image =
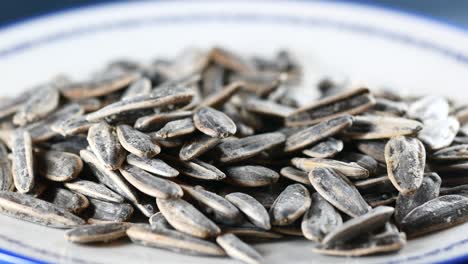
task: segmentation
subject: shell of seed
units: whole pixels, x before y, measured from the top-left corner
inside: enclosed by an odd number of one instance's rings
[[[87,132],[89,128],[94,124],[87,121],[84,116],[79,116],[64,120],[53,125],[51,128],[54,132],[58,133],[63,136],[67,136],[74,135]]]
[[[371,157],[380,162],[386,162],[385,157],[385,149],[386,143],[389,141],[385,140],[369,140],[367,141],[360,141],[356,143],[358,149],[363,153]]]
[[[456,145],[444,148],[439,150],[435,152],[431,155],[431,159],[435,160],[444,161],[453,161],[464,160],[468,160],[468,144],[459,144],[461,145]]]
[[[161,149],[159,146],[152,141],[150,136],[139,131],[134,129],[127,125],[119,125],[116,130],[119,141],[123,148],[124,148],[129,152],[135,155],[142,157],[146,157],[150,158],[160,153]]]
[[[213,180],[218,181],[222,180],[226,178],[226,174],[220,170],[216,167],[210,164],[197,159],[189,161],[184,161],[168,157],[164,159],[170,161],[170,164],[174,164],[175,166],[181,174],[198,179],[207,180]]]
[[[141,157],[131,154],[130,153],[127,157],[127,163],[131,165],[135,166],[148,172],[155,174],[159,176],[171,178],[171,177],[175,177],[179,175],[179,172],[160,159],[152,158],[152,159]]]
[[[0,143],[0,191],[12,191],[14,187],[13,177],[11,167],[11,163],[9,158],[8,157],[7,149],[4,145]]]
[[[171,181],[158,177],[147,172],[135,166],[131,165],[125,165],[123,168],[119,169],[124,178],[137,189],[144,193],[153,197],[162,198],[162,199],[182,197],[183,193],[181,187],[177,184]]]
[[[196,237],[204,238],[218,235],[221,231],[219,227],[189,203],[181,199],[163,199],[157,198],[156,201],[159,209],[169,223],[177,230]]]
[[[302,153],[310,157],[319,158],[328,158],[333,157],[343,150],[344,146],[344,145],[343,141],[338,139],[333,138],[329,138],[319,143],[308,149],[304,149]]]
[[[317,192],[311,195],[312,202],[311,205],[306,213],[305,213],[301,223],[301,229],[304,237],[308,239],[316,242],[320,242],[326,235],[342,225],[343,221],[341,216],[337,210],[329,203],[322,197]]]
[[[424,127],[418,134],[418,138],[424,143],[432,150],[437,150],[449,146],[453,141],[458,132],[460,126],[459,122],[456,118],[452,117],[448,117],[447,119],[439,120],[429,120],[424,123]]]
[[[311,200],[309,191],[303,185],[299,184],[292,184],[285,188],[283,192],[279,195],[272,205],[269,212],[271,221],[273,225],[283,226],[291,224],[301,217],[309,208],[311,204]]]
[[[101,122],[90,127],[87,138],[90,147],[93,152],[102,164],[107,168],[111,170],[119,169],[125,159],[125,151],[119,142],[115,129],[111,126],[104,122]]]
[[[241,166],[237,166],[227,167],[225,170],[226,176],[225,181],[231,184],[239,186],[248,187],[255,187],[266,186],[271,185],[277,182],[279,178],[279,174],[271,169],[262,166],[246,165]]]
[[[90,206],[90,210],[87,210],[88,216],[90,218],[102,221],[117,222],[124,222],[129,220],[133,216],[134,209],[131,204],[125,203],[113,203],[99,200],[93,198],[89,198]]]
[[[221,139],[215,137],[211,137],[204,134],[200,134],[195,136],[181,147],[179,154],[179,159],[186,161],[194,159],[200,156],[208,151],[220,143]]]
[[[308,177],[308,173],[304,171],[296,169],[297,168],[291,167],[283,167],[280,172],[281,176],[285,177],[293,181],[301,183],[308,186],[312,186],[310,182]]]
[[[139,118],[135,121],[134,127],[139,130],[144,131],[148,131],[161,129],[163,125],[171,121],[187,118],[192,116],[192,111],[173,111],[175,112],[170,112],[156,113],[148,116],[144,116]]]
[[[60,182],[73,180],[79,175],[82,170],[83,166],[83,162],[79,156],[71,153],[55,151],[47,151],[40,154],[38,158],[39,168],[39,173],[48,180]]]
[[[58,107],[59,101],[59,93],[55,86],[47,85],[35,91],[37,92],[31,96],[17,112],[13,117],[13,123],[19,126],[23,126],[27,124],[40,119],[48,115]]]
[[[298,168],[305,171],[310,171],[316,168],[327,168],[332,169],[341,174],[349,178],[356,179],[364,179],[369,177],[369,172],[364,168],[355,163],[348,163],[330,159],[310,158],[293,158],[291,161],[292,164]]]
[[[13,135],[12,144],[12,155],[13,159],[12,170],[14,184],[18,192],[22,193],[26,193],[32,191],[35,183],[35,176],[33,166],[33,158],[31,136],[27,131],[20,129],[16,129]]]
[[[124,201],[124,198],[118,194],[107,188],[105,185],[85,180],[77,180],[77,181],[66,183],[64,183],[65,187],[71,190],[84,195],[88,197],[97,199],[110,202],[121,203]]]
[[[341,211],[352,217],[356,217],[365,214],[370,210],[369,206],[358,191],[355,186],[351,184],[338,174],[332,170],[327,168],[316,168],[309,172],[309,179],[316,191],[325,199]]]
[[[221,105],[228,101],[233,95],[237,93],[244,84],[241,82],[232,82],[227,85],[220,90],[209,94],[199,103],[197,108],[206,107],[216,107]]]
[[[134,82],[126,89],[121,98],[121,99],[125,99],[130,98],[136,95],[146,94],[150,93],[152,88],[151,81],[151,80],[145,77],[139,79]]]
[[[44,198],[47,201],[51,203],[72,213],[77,214],[81,212],[89,206],[89,202],[87,198],[83,195],[69,190],[64,188],[57,187],[55,188],[49,188]]]
[[[409,117],[421,120],[425,122],[427,120],[439,120],[446,119],[448,116],[450,107],[448,100],[440,96],[428,95],[417,100],[411,103],[409,106],[407,114]]]
[[[253,197],[243,193],[237,192],[235,193],[231,193],[225,196],[226,199],[237,207],[240,211],[244,213],[251,223],[260,228],[268,231],[271,227],[270,221],[270,217],[264,206]]]
[[[53,204],[33,197],[26,194],[4,191],[0,193],[0,213],[12,217],[37,224],[57,228],[69,228],[80,225],[85,223],[82,219],[65,210]]]
[[[152,228],[158,229],[165,229],[174,230],[172,226],[167,221],[161,212],[158,212],[154,214],[149,218],[149,222]]]
[[[126,236],[126,231],[129,226],[123,223],[107,223],[105,224],[99,224],[80,226],[67,231],[65,234],[65,237],[68,241],[76,243],[89,243],[104,242],[106,243]]]
[[[228,233],[229,234],[224,234],[216,238],[216,242],[225,250],[226,254],[232,258],[237,259],[245,263],[254,264],[258,264],[263,262],[263,257],[252,247],[238,238],[236,235]]]
[[[397,190],[404,195],[408,195],[414,193],[422,184],[426,158],[424,145],[416,138],[410,138],[402,136],[398,136],[389,140],[385,148],[385,154],[388,176]]]
[[[195,111],[193,118],[193,122],[196,128],[203,133],[209,136],[214,137],[221,138],[225,138],[232,135],[236,133],[236,125],[227,115],[220,111],[214,109],[210,107],[203,107]]]
[[[224,250],[214,243],[209,241],[197,238],[174,230],[170,230],[162,228],[158,228],[154,229],[149,226],[137,225],[139,226],[133,225],[127,231],[128,237],[135,243],[145,246],[167,249],[179,253],[184,253],[196,255],[221,256],[225,256]]]
[[[417,121],[409,119],[397,117],[380,116],[370,115],[364,116],[358,116],[354,117],[353,126],[344,131],[344,135],[349,138],[356,139],[378,139],[389,138],[397,136],[406,135],[411,135],[415,134],[423,128],[423,124]]]

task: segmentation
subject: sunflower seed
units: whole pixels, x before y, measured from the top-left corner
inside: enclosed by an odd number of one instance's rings
[[[362,193],[370,193],[381,192],[396,191],[392,183],[387,175],[383,175],[385,176],[373,177],[375,178],[370,178],[363,180],[359,180],[354,182],[355,187]]]
[[[183,118],[185,119],[180,119],[168,122],[165,126],[156,132],[155,132],[151,134],[153,138],[159,139],[163,139],[184,136],[182,135],[187,135],[192,133],[195,131],[195,127],[192,118]]]
[[[223,67],[214,63],[210,65],[203,71],[202,76],[202,82],[201,89],[203,96],[207,97],[214,94],[219,92],[222,88],[224,83],[224,75],[225,71]]]
[[[294,151],[299,150],[316,143],[322,140],[334,135],[347,128],[351,126],[353,122],[353,118],[348,115],[344,115],[320,123],[302,130],[292,135],[286,140],[286,144],[285,151],[291,152]]]
[[[196,128],[203,133],[209,136],[220,138],[225,138],[236,133],[236,126],[234,122],[225,114],[212,108],[208,107],[202,107],[197,110],[194,114],[193,118],[193,122]]]
[[[431,155],[431,159],[443,161],[453,161],[464,160],[468,160],[468,144],[462,144],[460,145],[456,145],[444,148],[441,149],[435,152]]]
[[[173,230],[172,226],[167,221],[161,212],[158,212],[154,214],[149,218],[149,222],[152,228],[155,229],[166,229]]]
[[[370,115],[366,116],[358,116],[354,117],[353,125],[344,132],[347,137],[355,139],[376,139],[389,138],[397,136],[406,135],[411,135],[416,133],[421,130],[423,126],[420,122],[408,119],[397,117],[377,116],[373,116]]]
[[[197,159],[189,161],[183,161],[168,157],[164,158],[170,161],[170,164],[176,165],[178,171],[182,174],[191,177],[204,180],[213,180],[218,181],[222,180],[226,178],[226,174],[214,166],[210,164]]]
[[[157,130],[162,128],[162,126],[171,121],[174,121],[180,119],[182,119],[193,116],[191,111],[176,111],[174,112],[168,112],[158,113],[151,115],[138,118],[135,122],[134,127],[139,130],[144,131]]]
[[[195,136],[189,141],[184,144],[180,150],[179,155],[179,159],[186,161],[194,159],[213,148],[221,142],[221,139],[209,136],[202,134]]]
[[[14,185],[10,159],[9,160],[8,155],[6,147],[1,143],[0,144],[0,191],[11,191],[14,189]]]
[[[75,102],[80,105],[80,106],[86,113],[99,110],[103,105],[103,103],[98,98],[94,98],[92,97],[90,98],[86,98],[80,99],[76,101]]]
[[[254,98],[249,98],[245,103],[245,109],[251,112],[264,115],[277,117],[282,118],[284,118],[289,115],[295,110],[294,108],[283,105],[270,101],[266,100],[262,100]]]
[[[77,99],[93,97],[101,96],[106,95],[124,88],[139,78],[139,74],[130,72],[110,72],[94,80],[91,80],[87,82],[82,82],[72,83],[68,85],[61,89],[61,93],[66,97],[72,99]]]
[[[44,198],[47,201],[74,214],[80,213],[89,206],[89,202],[87,198],[81,194],[73,192],[69,190],[62,188],[58,187],[56,188],[49,188]]]
[[[161,150],[159,146],[152,141],[150,136],[138,131],[127,125],[119,125],[116,130],[119,141],[123,148],[124,148],[129,152],[137,156],[150,158],[158,154]]]
[[[166,219],[175,229],[190,235],[203,238],[215,236],[221,232],[220,228],[208,218],[187,202],[181,199],[163,199],[157,198],[156,201],[159,209]]]
[[[312,202],[310,207],[303,217],[301,224],[301,229],[304,237],[315,242],[319,242],[329,233],[341,226],[343,222],[342,218],[338,211],[330,204],[317,193],[311,195]]]
[[[468,184],[464,184],[466,185],[462,185],[454,187],[444,187],[440,188],[440,196],[447,195],[459,195],[464,196],[468,198]]]
[[[370,210],[369,206],[360,194],[356,188],[331,169],[323,168],[314,168],[309,174],[309,179],[315,189],[322,197],[341,211],[352,217],[356,217],[365,214]]]
[[[441,178],[435,173],[429,173],[424,175],[423,181],[421,185],[414,194],[406,196],[401,194],[397,198],[395,206],[395,219],[398,223],[413,209],[426,202],[438,197],[441,183]]]
[[[282,80],[286,79],[286,75],[276,72],[256,71],[258,72],[251,72],[239,73],[231,75],[229,79],[230,82],[235,82],[239,81],[244,83],[243,90],[256,94],[258,96],[265,97],[276,89]]]
[[[124,176],[125,179],[137,189],[144,193],[153,197],[161,198],[165,199],[170,198],[177,198],[182,196],[183,192],[180,186],[168,180],[160,178],[149,173],[135,166],[131,165],[126,165],[120,169],[120,173]]]
[[[239,239],[236,235],[228,233],[217,237],[216,241],[225,251],[231,258],[237,259],[245,263],[254,264],[263,263],[263,258],[255,249]]]
[[[387,167],[387,170],[389,178],[397,190],[404,195],[409,195],[414,193],[422,184],[426,158],[423,144],[417,138],[408,138],[403,136],[399,136],[389,140],[385,148],[385,155]]]
[[[261,203],[259,203],[256,199],[249,195],[242,193],[237,192],[235,193],[231,193],[225,196],[226,199],[237,207],[248,219],[251,222],[256,226],[260,228],[268,231],[271,227],[270,221],[270,217],[268,213]]]
[[[404,232],[406,232],[409,237],[415,237],[451,227],[468,221],[468,198],[458,195],[445,195],[447,196],[442,196],[429,201],[415,208],[404,217],[401,223],[401,227]]]
[[[0,119],[2,119],[11,115],[18,111],[33,95],[37,93],[36,89],[38,88],[36,87],[31,88],[33,89],[29,89],[21,93],[13,98],[5,98],[7,99],[1,101],[0,106]]]
[[[355,163],[347,163],[335,160],[330,159],[310,158],[293,158],[291,161],[292,164],[298,168],[305,171],[310,171],[316,168],[327,168],[332,169],[344,175],[349,178],[356,179],[363,179],[368,178],[369,174],[367,170]]]
[[[366,88],[361,88],[353,90],[346,91],[336,95],[325,98],[317,102],[300,108],[286,117],[286,126],[300,126],[313,124],[334,118],[343,114],[358,114],[365,111],[375,104],[375,99],[369,94],[369,90]]]
[[[434,96],[430,95],[422,98],[410,104],[409,108],[407,113],[409,117],[421,120],[425,122],[427,120],[442,120],[447,118],[449,113],[449,105],[448,101],[444,98],[439,96]]]
[[[277,182],[279,178],[279,174],[272,170],[265,167],[259,166],[246,165],[244,166],[234,166],[225,168],[226,176],[225,181],[231,184],[240,186],[249,187],[256,187],[265,186],[273,184]]]
[[[356,143],[358,150],[367,155],[380,162],[386,162],[385,155],[385,147],[388,141],[386,140],[368,140],[364,141],[360,141]]]
[[[344,146],[343,141],[337,139],[331,138],[326,139],[326,140],[321,142],[309,149],[307,149],[303,150],[303,154],[304,154],[311,157],[320,158],[328,158],[333,157],[337,154],[343,150]]]
[[[380,112],[390,113],[399,116],[405,115],[408,110],[408,104],[404,102],[399,102],[383,98],[376,98],[376,103],[373,108],[373,110],[382,111]]]
[[[211,49],[210,54],[210,58],[216,63],[228,69],[238,72],[255,72],[255,67],[252,63],[247,61],[243,58],[236,54],[220,47],[216,47]]]
[[[83,167],[83,163],[80,157],[74,154],[65,152],[53,151],[47,151],[45,152],[41,152],[38,158],[39,168],[39,173],[48,180],[60,182],[73,180],[79,175]]]
[[[125,203],[113,203],[99,200],[93,198],[89,198],[90,206],[89,210],[87,210],[89,214],[89,218],[91,218],[103,221],[118,222],[124,222],[129,220],[132,216],[134,211],[133,207],[129,204]]]
[[[82,116],[78,116],[63,121],[55,124],[50,128],[55,132],[58,133],[63,136],[67,136],[74,135],[87,132],[89,129],[93,124],[89,122]]]
[[[261,241],[265,240],[278,239],[283,237],[282,235],[274,232],[265,230],[254,226],[255,225],[249,224],[244,224],[241,226],[237,226],[233,227],[229,226],[223,227],[224,234],[225,233],[231,233],[236,235],[237,236],[249,241]]]
[[[418,138],[424,143],[432,150],[437,150],[449,146],[452,142],[458,132],[460,126],[458,120],[453,117],[448,118],[443,120],[430,120],[425,122],[424,127],[418,134]]]
[[[69,228],[84,224],[84,221],[80,218],[72,214],[64,209],[45,201],[37,199],[25,194],[4,191],[0,193],[0,213],[12,217],[37,224],[57,228]]]
[[[68,241],[76,243],[87,243],[104,242],[106,243],[126,236],[126,230],[128,229],[128,225],[123,223],[110,223],[106,224],[99,224],[82,226],[73,228],[65,233],[65,237]]]
[[[13,123],[20,126],[23,126],[27,124],[40,119],[51,113],[53,111],[58,107],[59,99],[59,93],[57,89],[53,86],[46,86],[37,90],[36,93],[29,98],[13,117]]]
[[[25,193],[32,191],[35,183],[35,176],[33,168],[33,158],[31,136],[26,130],[18,129],[14,132],[12,142],[13,142],[12,149],[13,160],[12,169],[14,184],[18,192]]]
[[[358,153],[352,152],[351,152],[340,153],[339,158],[340,160],[346,162],[351,163],[353,162],[364,168],[369,171],[370,176],[371,175],[373,174],[377,171],[379,163],[373,158],[370,156]]]
[[[233,140],[225,141],[219,144],[215,149],[220,152],[219,159],[222,162],[234,162],[244,160],[259,154],[263,151],[270,149],[281,144],[285,141],[285,136],[280,133],[265,133]]]
[[[80,151],[80,150],[85,149],[88,147],[88,143],[86,137],[87,136],[78,135],[76,136],[67,137],[66,141],[60,141],[56,143],[53,143],[48,146],[50,150],[62,152],[66,152],[74,154],[79,155]]]
[[[287,187],[277,198],[270,209],[269,214],[270,214],[271,222],[274,225],[283,226],[291,224],[302,216],[309,208],[311,204],[311,200],[309,192],[305,187],[300,184],[292,184]]]
[[[99,160],[105,167],[109,169],[114,170],[118,169],[122,164],[125,158],[125,151],[120,144],[116,133],[114,128],[104,122],[101,122],[90,127],[87,138],[90,147],[93,152]]]
[[[131,226],[127,231],[128,237],[135,243],[145,246],[161,248],[181,253],[197,255],[225,256],[224,250],[217,245],[209,241],[204,240],[173,230],[161,229],[159,228],[155,229],[148,226],[139,226]]]
[[[139,157],[135,155],[131,154],[130,153],[127,157],[127,163],[134,166],[154,174],[165,177],[175,177],[179,175],[179,172],[160,159],[154,159],[156,158],[151,159],[147,158]]]
[[[207,96],[199,103],[197,108],[208,107],[217,107],[223,104],[229,100],[232,96],[238,92],[240,88],[244,85],[242,82],[232,82],[220,90],[212,94],[207,94]]]
[[[63,184],[67,187],[67,188],[71,190],[82,194],[88,197],[100,200],[109,202],[122,203],[124,200],[124,198],[118,194],[112,191],[105,186],[97,183],[85,180],[78,180],[73,182]]]
[[[293,181],[301,183],[308,186],[311,186],[311,184],[309,180],[307,172],[291,167],[285,167],[281,169],[280,174],[285,177]]]
[[[152,88],[151,85],[151,80],[145,77],[139,79],[134,82],[126,89],[121,98],[122,99],[127,99],[132,97],[136,95],[146,94],[150,93]]]
[[[182,185],[182,187],[186,193],[190,195],[194,199],[201,205],[201,209],[206,213],[213,216],[212,218],[217,222],[225,224],[237,224],[242,222],[243,218],[241,212],[232,204],[229,201],[215,193],[204,190],[198,186],[194,188],[186,185]]]

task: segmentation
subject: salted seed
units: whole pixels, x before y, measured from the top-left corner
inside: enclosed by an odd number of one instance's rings
[[[397,117],[367,115],[365,116],[358,116],[354,117],[354,121],[351,127],[344,131],[345,136],[354,139],[378,139],[389,138],[397,136],[406,135],[410,135],[414,134],[423,129],[423,125],[419,122],[414,120]]]
[[[442,196],[429,201],[415,208],[402,219],[401,226],[402,230],[410,237],[415,237],[451,227],[468,221],[468,198],[458,195],[445,195],[447,196]]]
[[[12,172],[13,176],[14,184],[18,192],[22,193],[26,193],[32,191],[35,183],[35,176],[33,168],[33,158],[31,136],[27,131],[20,129],[16,129],[13,135],[12,144],[12,153],[13,157]]]
[[[239,186],[248,187],[256,187],[272,185],[278,181],[279,177],[278,173],[268,168],[261,166],[246,165],[242,166],[234,166],[225,168],[226,176],[225,181],[231,184]]]
[[[373,208],[379,206],[385,206],[383,205],[390,206],[394,206],[398,196],[398,192],[389,192],[385,193],[371,193],[363,195],[364,200]]]
[[[39,173],[48,180],[60,182],[73,180],[79,175],[83,167],[83,163],[80,157],[75,154],[65,152],[53,151],[47,151],[39,153],[37,160],[39,167]]]
[[[121,99],[125,99],[130,98],[136,95],[146,94],[150,93],[152,88],[151,84],[151,80],[145,77],[139,79],[134,82],[126,89],[121,98]]]
[[[135,166],[131,165],[125,165],[123,168],[119,169],[120,173],[124,176],[125,179],[137,189],[144,193],[153,197],[161,198],[165,199],[170,198],[177,198],[182,196],[183,192],[180,186],[173,182],[165,179],[160,178],[145,171]]]
[[[253,98],[249,98],[245,103],[244,108],[245,106],[245,109],[253,113],[281,118],[284,118],[291,114],[295,109],[291,107],[279,104],[268,100],[264,100]]]
[[[448,146],[451,144],[458,132],[460,125],[457,119],[453,117],[448,118],[443,120],[429,120],[425,122],[424,127],[418,134],[418,138],[424,143],[432,150],[437,150]]]
[[[270,221],[270,217],[264,206],[251,196],[240,192],[235,193],[231,193],[225,196],[226,199],[237,207],[238,209],[244,213],[251,223],[260,228],[268,231],[271,227]]]
[[[389,140],[385,148],[385,155],[387,167],[387,170],[389,178],[397,190],[404,195],[408,195],[414,193],[422,184],[426,158],[424,145],[416,138],[408,138],[403,136],[399,136]]]
[[[64,183],[65,187],[71,190],[82,194],[88,197],[98,199],[104,201],[110,202],[121,203],[124,201],[124,198],[118,194],[107,188],[105,185],[85,180],[77,180],[77,181],[66,183]]]
[[[138,118],[135,122],[134,127],[139,130],[144,131],[158,130],[159,129],[168,122],[189,117],[193,116],[191,111],[175,111],[173,112],[164,112]]]
[[[356,179],[363,179],[368,178],[369,174],[367,170],[355,163],[347,163],[335,160],[330,159],[310,158],[293,158],[291,161],[292,164],[298,168],[305,171],[310,171],[316,168],[327,168],[332,169],[344,175],[349,178]]]
[[[52,188],[48,188],[46,193],[43,198],[45,200],[74,214],[80,213],[89,206],[89,202],[87,198],[81,194],[73,192],[67,189],[58,187],[54,187]]]
[[[185,135],[191,134],[195,131],[195,127],[191,118],[185,118],[176,120],[167,123],[159,130],[151,134],[152,137],[158,139],[162,139],[178,137]]]
[[[105,105],[101,101],[101,100],[97,98],[92,97],[90,98],[86,98],[80,99],[76,101],[75,102],[80,105],[80,106],[86,113],[94,111],[96,111]]]
[[[292,135],[287,138],[286,143],[285,151],[290,152],[302,149],[306,147],[316,143],[322,140],[334,135],[347,128],[351,126],[353,122],[353,118],[348,115],[344,115],[320,123],[310,127],[304,129]]]
[[[227,175],[216,167],[210,164],[197,159],[189,161],[184,161],[180,160],[170,157],[166,156],[164,159],[169,161],[171,165],[177,168],[177,169],[181,174],[198,179],[207,180],[213,180],[218,181],[223,180]]]
[[[34,121],[36,121],[48,115],[58,107],[59,101],[59,93],[55,86],[47,85],[43,87],[38,89],[35,94],[32,95],[16,113],[13,118],[13,123],[19,126],[23,126]]]
[[[93,198],[89,198],[90,206],[88,211],[89,217],[97,220],[113,222],[123,222],[128,221],[132,217],[134,210],[130,204],[126,203],[113,203],[99,200]]]
[[[202,134],[195,136],[181,147],[179,154],[179,159],[186,161],[194,159],[198,157],[211,149],[220,143],[221,139],[214,137],[212,137]]]
[[[30,196],[26,194],[16,193],[5,191],[0,192],[0,213],[22,220],[38,224],[56,228],[68,228],[84,224],[84,221],[80,218],[63,209],[53,204]]]
[[[311,186],[311,184],[308,177],[308,173],[304,171],[291,167],[285,167],[281,169],[280,174],[285,177],[293,181],[301,183],[308,186]]]
[[[108,224],[103,224],[87,225],[73,228],[65,233],[65,237],[68,241],[76,243],[89,243],[104,242],[106,243],[126,236],[126,230],[128,229],[128,225],[123,223],[106,223]]]
[[[270,216],[272,225],[284,226],[291,224],[302,216],[309,208],[311,204],[311,200],[309,192],[303,185],[299,184],[292,184],[285,188],[283,192],[279,195],[271,207],[269,211]]]
[[[205,98],[208,97],[213,96],[217,93],[221,91],[224,83],[224,75],[225,71],[224,67],[221,66],[214,63],[213,63],[209,65],[208,65],[202,74],[202,79],[201,90],[202,94]]]
[[[138,131],[127,125],[119,125],[116,130],[119,141],[123,148],[124,148],[129,152],[135,155],[142,157],[146,157],[150,158],[158,154],[161,150],[161,148],[151,140],[151,137],[143,133]]]
[[[240,260],[245,263],[254,264],[258,264],[263,262],[263,258],[255,249],[239,239],[236,235],[228,233],[217,237],[216,241],[225,251],[230,257],[236,259]]]
[[[169,223],[177,230],[196,237],[204,238],[218,235],[221,231],[219,227],[208,218],[200,212],[193,206],[187,202],[181,199],[163,199],[157,198],[156,201],[159,209]]]
[[[329,138],[325,140],[308,149],[303,150],[303,154],[304,154],[311,157],[318,158],[328,158],[333,157],[337,154],[342,151],[344,147],[344,143],[341,140],[333,138]]]
[[[127,163],[154,174],[165,177],[175,177],[179,175],[179,172],[160,159],[152,158],[152,159],[141,157],[131,154],[130,153],[127,157]]]
[[[369,206],[355,187],[331,169],[323,168],[314,168],[309,174],[309,179],[316,191],[325,199],[341,211],[352,217],[356,217],[364,214],[369,211]]]
[[[306,213],[305,213],[301,223],[301,229],[304,237],[308,239],[316,242],[320,242],[326,235],[342,225],[343,221],[341,216],[337,210],[323,198],[317,192],[311,195],[312,202],[310,207]]]
[[[194,114],[193,118],[193,122],[196,128],[203,133],[209,136],[214,137],[221,138],[225,138],[236,133],[236,126],[234,122],[224,113],[209,107],[202,107],[197,110]]]
[[[99,160],[105,167],[109,169],[114,170],[118,169],[122,164],[125,159],[125,151],[119,142],[115,129],[111,126],[104,122],[100,122],[90,127],[87,138],[90,147],[93,152]]]

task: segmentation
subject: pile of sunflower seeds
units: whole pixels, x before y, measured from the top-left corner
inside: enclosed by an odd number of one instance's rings
[[[106,242],[127,237],[134,243],[189,254],[232,257],[248,263],[262,263],[262,256],[247,242],[271,241],[296,236],[311,240],[311,250],[322,254],[342,256],[358,256],[399,251],[408,240],[454,226],[468,221],[468,106],[458,105],[440,96],[406,97],[384,90],[372,93],[366,88],[353,88],[326,78],[317,85],[321,98],[311,98],[307,105],[299,105],[291,96],[291,91],[301,85],[302,68],[288,52],[282,51],[272,58],[247,58],[222,48],[216,47],[208,51],[188,50],[171,60],[158,59],[148,64],[125,60],[112,62],[85,80],[72,80],[64,75],[0,102],[0,214],[55,228],[67,228],[66,239],[76,243]]]

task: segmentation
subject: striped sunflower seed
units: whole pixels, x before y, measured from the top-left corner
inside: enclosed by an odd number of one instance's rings
[[[245,165],[243,166],[234,166],[225,168],[226,176],[225,181],[231,184],[239,186],[248,187],[256,187],[272,185],[278,181],[279,177],[278,173],[268,168],[260,166]]]
[[[38,172],[45,178],[49,180],[58,182],[69,181],[75,179],[81,172],[83,167],[83,163],[80,157],[75,154],[65,152],[53,151],[44,151],[46,152],[41,152],[38,158],[39,170]]]
[[[88,197],[100,200],[109,202],[122,203],[124,200],[124,198],[118,194],[107,188],[105,185],[85,180],[79,180],[63,184],[69,189],[78,193],[80,193]]]
[[[128,229],[128,225],[123,223],[108,223],[106,224],[102,224],[88,225],[76,227],[70,230],[65,233],[65,237],[68,241],[76,243],[91,243],[102,242],[106,243],[126,236],[126,230]]]
[[[285,177],[291,180],[296,182],[301,183],[307,186],[312,186],[310,182],[308,177],[308,173],[304,171],[291,167],[285,167],[281,169],[280,174]]]
[[[25,102],[22,106],[13,117],[13,123],[17,125],[22,126],[45,117],[57,108],[59,103],[59,93],[57,89],[53,86],[46,86],[41,88]]]
[[[214,137],[212,137],[202,134],[195,136],[189,141],[184,144],[181,148],[179,154],[179,159],[186,161],[194,159],[200,156],[214,147],[220,143],[221,139]]]
[[[152,228],[157,229],[166,229],[173,230],[172,226],[167,221],[161,212],[158,212],[154,214],[149,218],[149,222]]]
[[[12,142],[12,154],[13,158],[12,171],[13,176],[14,184],[18,192],[25,193],[32,191],[35,183],[35,176],[33,166],[33,157],[31,137],[27,131],[19,129],[14,132]]]
[[[253,98],[249,98],[245,103],[245,109],[251,112],[258,114],[275,117],[282,118],[284,118],[291,114],[295,109],[291,107],[279,104],[268,100],[264,100]]]
[[[310,158],[293,158],[291,161],[292,164],[298,168],[305,171],[310,171],[316,168],[327,168],[335,170],[335,171],[344,175],[349,178],[354,179],[364,179],[369,177],[369,172],[364,168],[355,163],[347,163],[335,160],[330,159]]]
[[[90,127],[87,138],[90,147],[93,152],[99,160],[107,169],[114,170],[119,169],[125,159],[125,151],[119,142],[115,129],[111,126],[104,122],[101,122]]]
[[[42,198],[47,201],[74,214],[78,214],[80,213],[89,206],[89,202],[87,198],[83,195],[63,188],[58,187],[56,188],[48,188],[46,195]]]
[[[55,132],[58,133],[63,136],[67,136],[74,135],[87,132],[89,128],[94,124],[89,122],[83,117],[85,116],[77,116],[52,125],[51,129]]]
[[[169,178],[178,176],[179,172],[160,159],[152,158],[152,159],[141,157],[131,154],[127,155],[127,163],[134,166],[151,173],[160,176]]]
[[[344,134],[348,137],[354,139],[378,139],[389,138],[397,136],[408,135],[412,135],[423,129],[423,125],[419,122],[414,120],[397,117],[375,116],[368,115],[366,116],[358,116],[354,117],[354,121],[352,126],[345,130]]]
[[[127,125],[119,125],[116,130],[119,141],[123,148],[124,148],[129,152],[137,156],[150,158],[160,153],[161,149],[158,145],[154,143],[148,135],[138,131]]]
[[[139,118],[135,121],[134,127],[141,131],[145,131],[158,130],[162,128],[165,124],[171,121],[175,121],[175,120],[187,118],[192,116],[192,111],[175,111],[173,112],[168,112],[156,113],[148,116],[144,116]]]
[[[243,213],[244,213],[247,218],[253,224],[258,227],[265,230],[269,230],[271,227],[270,221],[270,217],[264,206],[251,196],[240,192],[232,193],[225,196],[226,199],[233,204]]]
[[[0,191],[11,191],[14,189],[14,185],[10,159],[8,157],[8,153],[6,148],[1,142],[0,144]]]
[[[151,80],[145,77],[139,79],[134,82],[126,89],[121,98],[122,100],[130,98],[137,95],[145,95],[150,93],[152,88]]]
[[[435,152],[431,155],[431,159],[435,160],[446,161],[468,160],[468,144],[462,144],[460,145],[456,145],[444,148],[441,149]]]
[[[256,264],[263,263],[263,258],[255,249],[239,239],[236,235],[228,233],[217,237],[216,242],[225,250],[226,254],[232,258],[240,260],[245,263]]]
[[[380,162],[386,163],[385,154],[385,147],[388,141],[386,140],[367,140],[365,141],[360,141],[356,143],[358,150],[367,155]]]
[[[153,133],[151,133],[152,137],[156,139],[162,139],[178,137],[185,135],[191,134],[195,131],[195,127],[192,118],[184,118],[182,119],[175,120],[167,123],[159,130]]]
[[[100,200],[92,198],[89,198],[90,206],[87,211],[88,217],[94,219],[102,221],[115,222],[124,222],[129,220],[133,216],[134,208],[130,204],[126,203],[113,203]]]
[[[194,114],[193,119],[194,126],[201,132],[209,136],[214,137],[221,138],[225,138],[232,135],[236,133],[236,126],[234,122],[224,113],[209,107],[202,107],[197,110]]]
[[[303,150],[303,154],[304,154],[310,157],[317,158],[328,158],[336,156],[338,153],[342,151],[344,147],[344,143],[341,140],[333,138],[329,138],[325,140],[308,149]]]
[[[224,104],[226,102],[235,94],[237,93],[244,84],[241,82],[233,82],[222,88],[222,89],[211,94],[207,94],[207,96],[198,104],[198,108],[207,107],[217,107]],[[212,88],[207,88],[210,89],[214,89]]]
[[[457,119],[453,117],[448,118],[443,120],[430,120],[425,122],[424,127],[418,134],[418,138],[424,143],[432,150],[437,150],[449,146],[453,141],[458,132],[460,125]]]
[[[302,216],[309,208],[311,204],[311,200],[309,192],[303,185],[299,184],[292,184],[285,188],[283,192],[279,195],[271,207],[269,212],[272,225],[284,226],[291,224]]]

